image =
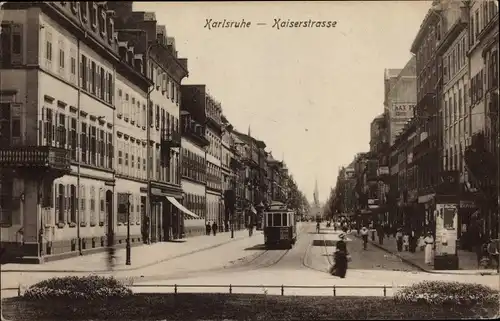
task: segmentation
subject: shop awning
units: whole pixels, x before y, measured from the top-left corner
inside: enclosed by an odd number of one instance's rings
[[[252,205],[250,209],[252,213],[253,212],[255,214],[257,214],[257,212],[254,206]]]
[[[177,201],[174,197],[169,196],[165,197],[177,208],[182,212],[185,214],[190,216],[194,218],[200,218],[199,216],[190,211]]]

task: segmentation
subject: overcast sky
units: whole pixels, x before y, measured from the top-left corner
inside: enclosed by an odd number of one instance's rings
[[[356,153],[369,150],[369,124],[374,117],[383,112],[383,68],[402,68],[411,57],[410,46],[430,5],[430,1],[388,1],[340,2],[231,2],[190,3],[186,2],[134,2],[134,11],[155,11],[158,23],[166,25],[168,37],[175,37],[179,57],[188,58],[189,76],[183,84],[206,84],[211,94],[222,103],[223,112],[231,123],[240,131],[247,133],[249,125],[253,137],[263,140],[276,158],[281,159],[282,155],[302,191],[312,200],[315,178],[318,177],[319,199],[324,202],[335,183],[339,167],[350,163]],[[338,21],[335,28],[274,29],[274,18],[285,20],[315,20]],[[244,20],[253,24],[248,29],[205,29],[206,19],[221,20]]]

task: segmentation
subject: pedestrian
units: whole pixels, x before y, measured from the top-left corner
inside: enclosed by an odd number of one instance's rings
[[[206,226],[206,235],[210,235],[211,233],[211,226],[210,221],[207,221]]]
[[[405,233],[403,237],[403,245],[404,251],[409,251],[409,237],[408,233]]]
[[[403,239],[403,235],[402,230],[403,229],[399,228],[396,233],[395,235],[397,247],[398,252],[400,252],[402,251]]]
[[[376,230],[374,226],[374,225],[373,221],[371,224],[370,222],[370,225],[371,239],[373,243],[375,240],[375,236]]]
[[[337,276],[341,278],[345,278],[347,269],[348,268],[349,254],[347,250],[346,241],[345,243],[346,234],[341,232],[339,236],[340,240],[336,244],[336,249],[334,257],[334,264],[330,270],[332,275]]]
[[[378,234],[379,242],[380,245],[383,245],[383,242],[385,234],[384,228],[383,226],[379,226],[377,234]]]
[[[363,249],[365,250],[367,249],[368,235],[369,231],[364,225],[361,230],[361,234],[363,242]]]
[[[432,264],[433,250],[434,239],[431,232],[428,232],[426,237],[424,238],[425,248],[425,264],[430,265]]]
[[[424,251],[425,250],[425,246],[424,237],[422,234],[419,238],[418,243],[418,245],[420,249],[420,251]]]
[[[410,231],[409,238],[409,250],[411,253],[415,253],[416,247],[416,232],[414,228],[413,227]]]
[[[212,225],[212,231],[214,236],[216,236],[217,232],[217,227],[218,227],[216,222],[214,220],[214,223]]]

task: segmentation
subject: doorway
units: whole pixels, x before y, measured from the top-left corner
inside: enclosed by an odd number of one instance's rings
[[[114,244],[114,226],[113,205],[113,192],[107,189],[105,199],[106,197],[106,209],[107,225],[107,229],[108,245],[113,244]]]

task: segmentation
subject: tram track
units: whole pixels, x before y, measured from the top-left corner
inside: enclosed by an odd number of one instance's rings
[[[128,280],[133,279],[134,282],[144,282],[149,281],[182,279],[192,277],[196,277],[212,275],[222,273],[251,272],[275,267],[284,260],[291,251],[295,252],[299,250],[298,246],[303,245],[304,241],[309,243],[303,252],[300,257],[300,261],[303,262],[308,250],[311,245],[307,237],[303,238],[303,233],[307,232],[309,226],[303,226],[297,236],[296,245],[291,249],[276,250],[264,249],[258,253],[249,255],[232,262],[228,265],[193,271],[181,271],[177,273],[159,274],[143,276],[136,276],[125,278],[123,278]]]

